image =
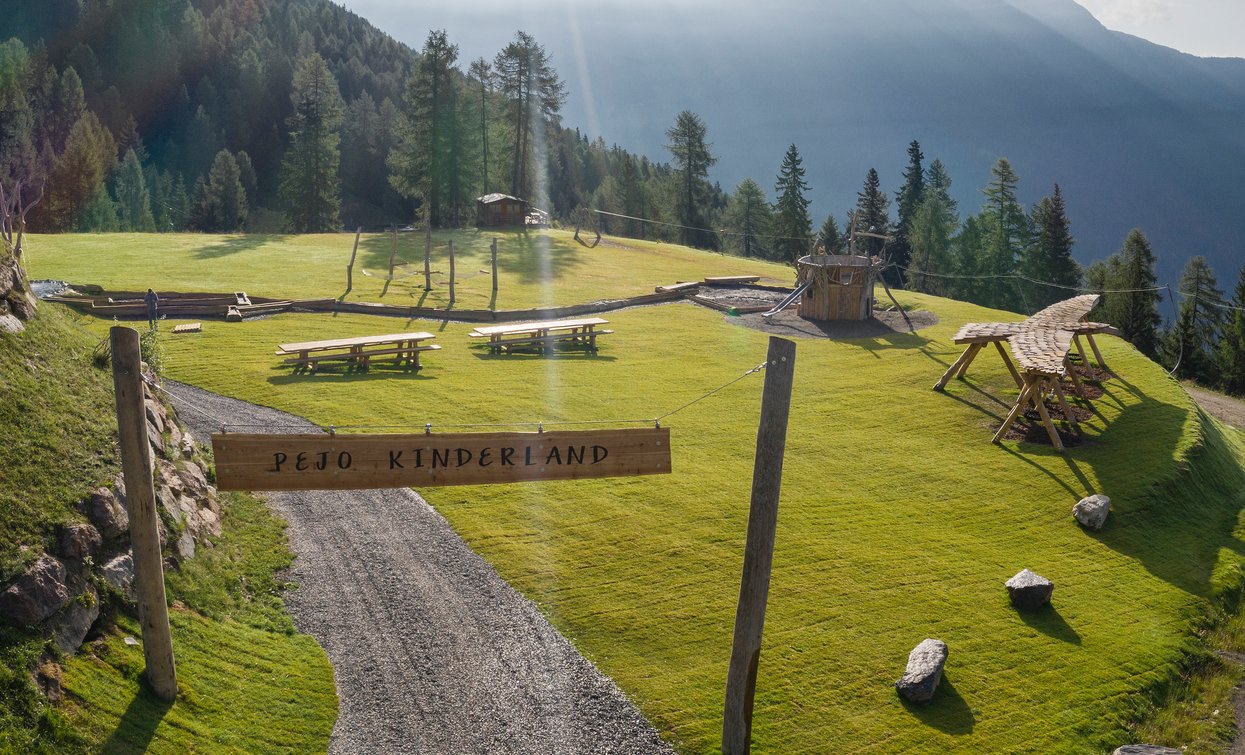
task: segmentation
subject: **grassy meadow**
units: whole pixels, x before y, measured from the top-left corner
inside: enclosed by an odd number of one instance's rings
[[[933,311],[940,322],[917,333],[840,341],[798,338],[795,385],[753,730],[755,752],[1101,752],[1129,740],[1197,657],[1213,602],[1240,587],[1244,548],[1240,518],[1245,491],[1242,438],[1203,417],[1178,383],[1123,341],[1101,338],[1104,356],[1120,377],[1105,383],[1084,443],[1061,456],[1042,444],[988,442],[1017,392],[1002,364],[987,352],[943,394],[929,389],[960,351],[949,339],[962,322],[1018,317],[926,295],[899,293],[902,303]],[[665,476],[421,490],[462,536],[624,690],[682,752],[716,751],[738,589],[763,373],[757,374],[662,421],[672,429],[673,473]],[[295,412],[325,426],[434,426],[592,420],[605,427],[664,414],[744,373],[764,359],[767,336],[719,313],[682,303],[611,312],[599,356],[490,356],[469,344],[467,324],[338,315],[287,314],[236,324],[204,320],[202,334],[161,336],[167,376],[235,397]],[[35,237],[29,273],[124,288],[239,290],[270,296],[337,296],[350,241],[346,236],[259,239],[207,261],[196,250],[230,241],[196,236],[139,236]],[[787,268],[648,244],[577,248],[565,233],[534,241],[535,274],[506,271],[499,307],[568,304],[646,291],[677,279],[757,271],[789,284]],[[276,343],[405,330],[429,329],[443,349],[427,355],[418,375],[375,366],[369,374],[294,375],[271,354]],[[925,637],[943,638],[951,649],[943,683],[931,705],[906,706],[893,690],[910,650]],[[1026,566],[1056,582],[1052,608],[1022,615],[1009,606],[1003,582]],[[1145,729],[1150,738],[1189,737],[1190,752],[1209,751],[1232,723],[1227,707],[1205,727]],[[1112,518],[1102,533],[1086,533],[1069,515],[1074,502],[1094,491],[1112,496]],[[357,277],[352,299],[383,301],[374,289]],[[487,275],[459,301],[488,302]],[[81,325],[101,336],[110,323],[83,317]],[[461,246],[480,248],[484,237],[467,231]]]

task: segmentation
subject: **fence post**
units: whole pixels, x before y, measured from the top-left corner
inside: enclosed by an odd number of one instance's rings
[[[451,238],[449,241],[449,258],[450,266],[449,283],[449,302],[451,306],[455,303],[455,261],[454,242]]]
[[[498,291],[498,286],[497,239],[493,237],[491,245],[492,291],[495,297]]]
[[[357,229],[351,256],[347,271],[347,288],[346,292],[349,293],[352,291],[352,272],[356,257],[361,234],[362,226],[359,226]]]
[[[178,693],[163,572],[163,562],[158,533],[151,453],[146,424],[145,398],[141,370],[139,333],[131,327],[115,326],[109,329],[122,467],[126,496],[138,608],[147,678],[156,695],[164,701],[173,701]]]
[[[763,626],[772,566],[778,504],[794,371],[795,342],[770,336],[754,465],[754,472],[742,575],[726,689],[721,750],[726,755],[744,755],[750,751],[753,706]]]

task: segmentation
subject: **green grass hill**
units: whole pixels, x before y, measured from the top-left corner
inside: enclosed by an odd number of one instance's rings
[[[282,524],[251,496],[223,496],[224,533],[196,559],[166,573],[180,692],[172,706],[161,704],[139,681],[143,666],[141,649],[124,643],[125,636],[140,637],[137,620],[122,613],[101,621],[102,632],[73,658],[61,658],[47,640],[11,627],[0,628],[0,753],[251,751],[300,752],[325,750],[338,704],[327,657],[311,638],[297,634],[279,599],[281,586],[275,574],[290,563]],[[73,506],[94,488],[109,483],[119,468],[110,370],[93,366],[92,352],[100,337],[88,333],[58,307],[44,305],[22,335],[0,335],[0,518],[0,580],[5,582],[46,549],[53,550],[58,526],[86,519]],[[59,679],[64,698],[53,706],[35,690],[34,667]]]
[[[1122,340],[1101,338],[1104,356],[1118,377],[1104,382],[1082,444],[1061,455],[1046,445],[989,439],[1017,392],[1004,367],[988,352],[942,394],[929,389],[959,352],[950,337],[963,322],[1019,317],[945,299],[898,292],[902,304],[933,312],[939,322],[918,332],[845,340],[798,338],[795,387],[753,731],[756,752],[1101,752],[1143,736],[1210,753],[1231,730],[1230,692],[1236,673],[1209,660],[1208,647],[1240,645],[1230,614],[1242,584],[1245,445],[1241,436],[1204,416],[1177,382]],[[622,688],[680,751],[700,753],[716,750],[742,556],[761,383],[756,374],[670,417],[674,473],[665,476],[422,490],[464,538]],[[200,334],[162,336],[167,375],[220,393],[297,413],[323,425],[366,427],[593,421],[604,427],[662,415],[741,375],[763,359],[767,336],[736,319],[686,303],[614,311],[599,356],[491,356],[470,345],[469,325],[345,315],[286,314],[237,324],[205,321]],[[126,288],[241,290],[264,296],[340,296],[350,236],[279,238],[119,236],[37,237],[31,242],[30,274]],[[651,291],[653,286],[708,275],[754,273],[789,285],[790,268],[651,244],[618,242],[588,250],[555,232],[509,239],[498,307],[575,303]],[[403,330],[430,329],[440,345],[417,375],[377,367],[367,374],[294,375],[272,355],[276,343]],[[951,647],[945,680],[931,705],[906,706],[892,689],[912,647],[929,636]],[[1052,609],[1028,616],[1011,609],[1002,583],[1024,567],[1056,582]],[[1086,532],[1069,515],[1074,502],[1092,492],[1112,497],[1112,517],[1101,533]],[[353,296],[365,301],[418,300],[416,276],[388,289],[357,276]],[[486,306],[489,280],[483,275],[462,283],[460,306]],[[480,270],[487,238],[469,231],[455,238],[476,257],[461,270]],[[110,323],[78,318],[83,327],[101,335]],[[378,236],[369,271],[389,252]]]

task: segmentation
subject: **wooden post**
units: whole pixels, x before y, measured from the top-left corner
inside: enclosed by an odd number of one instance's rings
[[[351,257],[347,270],[347,293],[352,292],[352,273],[353,265],[355,262],[361,234],[362,226],[358,226]]]
[[[785,443],[794,374],[795,342],[770,336],[754,467],[754,474],[741,584],[736,616],[733,644],[727,679],[722,738],[722,752],[726,755],[740,755],[750,752],[752,716],[763,627],[772,563]]]
[[[392,281],[396,255],[397,243],[397,232],[396,225],[392,225],[391,230],[392,236],[391,253],[389,261],[389,268],[387,280]]]
[[[491,262],[492,284],[492,291],[494,298],[498,291],[498,279],[497,250],[497,239],[493,237],[491,245]]]
[[[173,701],[178,693],[164,581],[162,557],[158,533],[151,453],[146,426],[145,400],[140,363],[139,332],[127,327],[115,326],[110,329],[111,349],[119,435],[135,576],[135,582],[147,678],[156,695],[164,701]]]
[[[425,290],[429,292],[432,288],[430,278],[431,235],[431,229],[429,215],[425,211],[425,247],[424,264]]]
[[[449,265],[450,269],[449,278],[449,302],[451,306],[455,303],[455,263],[454,242],[451,238],[449,241]]]

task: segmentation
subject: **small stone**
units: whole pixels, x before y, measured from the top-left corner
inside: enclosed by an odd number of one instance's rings
[[[24,332],[25,328],[23,324],[18,318],[11,314],[0,314],[0,333],[13,334],[19,334]]]
[[[139,641],[133,637],[127,635],[123,640],[124,644],[128,646],[136,646],[141,645]]]
[[[1048,603],[1053,593],[1054,586],[1052,582],[1026,568],[1014,576],[1005,583],[1012,605],[1021,610],[1035,610]]]
[[[935,639],[926,639],[910,652],[904,676],[894,684],[901,696],[912,702],[927,702],[932,698],[941,679],[945,663],[948,656],[948,648],[945,642]]]
[[[66,577],[65,565],[59,560],[45,553],[21,576],[0,595],[0,615],[19,625],[34,626],[62,608],[71,599],[65,583]]]
[[[79,648],[100,613],[98,594],[91,586],[85,593],[70,601],[67,607],[51,621],[49,625],[58,648],[64,653],[73,653]]]
[[[124,503],[112,489],[106,488],[98,488],[86,503],[86,514],[104,539],[111,540],[121,537],[128,532],[129,523],[127,510]]]
[[[196,547],[194,538],[190,530],[186,529],[178,539],[175,545],[175,549],[179,560],[183,561],[193,559],[196,551]]]
[[[1110,510],[1110,498],[1104,495],[1096,494],[1082,499],[1075,505],[1072,511],[1073,515],[1082,526],[1095,531],[1100,531],[1105,524]]]
[[[64,558],[82,560],[95,554],[102,544],[102,538],[98,530],[90,524],[80,524],[70,524],[61,532],[60,545],[60,553]]]
[[[101,575],[107,583],[131,601],[135,599],[134,579],[135,579],[133,560],[131,554],[127,552],[113,558],[101,567]]]
[[[1182,755],[1182,751],[1178,749],[1168,747],[1149,744],[1132,744],[1119,747],[1112,752],[1112,755]]]

